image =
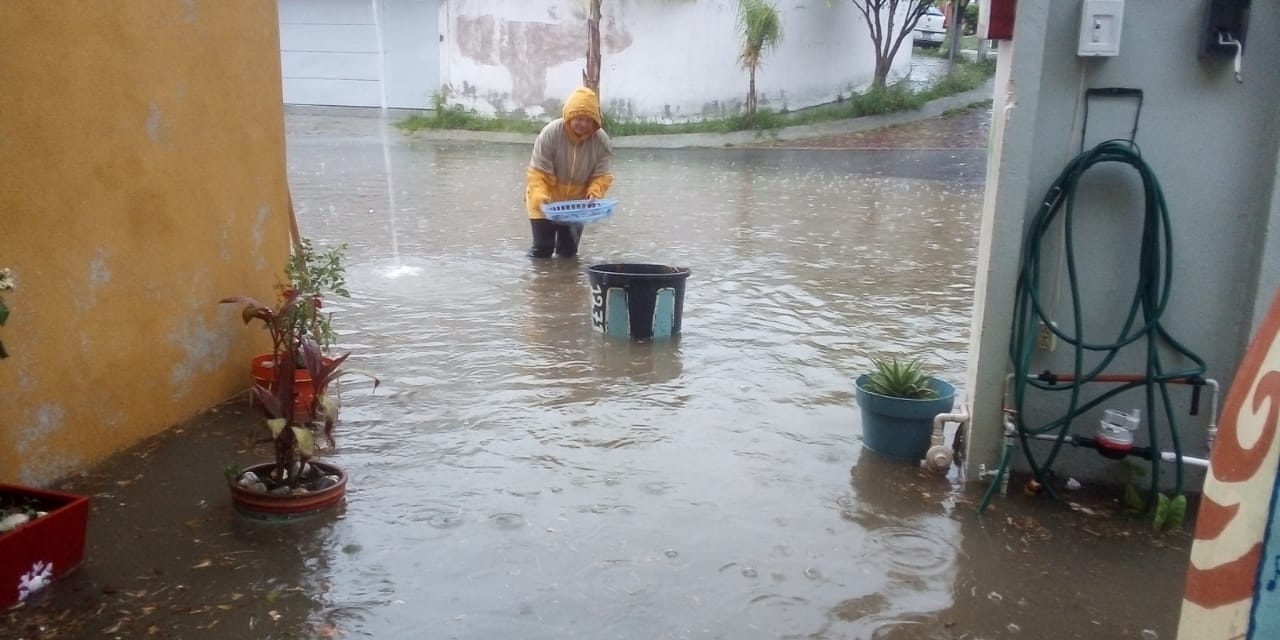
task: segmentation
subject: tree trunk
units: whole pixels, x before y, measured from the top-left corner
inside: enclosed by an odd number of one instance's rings
[[[600,32],[601,6],[602,0],[591,0],[590,13],[587,24],[588,47],[586,57],[586,68],[583,74],[583,84],[599,94],[599,90],[601,67],[601,45]]]
[[[891,69],[890,59],[885,56],[877,55],[873,81],[873,89],[885,89],[887,85],[887,77]]]
[[[950,30],[948,58],[950,64],[949,73],[955,70],[954,64],[958,54],[960,41],[963,31],[962,24],[961,3],[956,0],[952,0],[948,8],[950,13]]]
[[[755,114],[757,107],[756,84],[756,70],[755,66],[751,66],[749,70],[749,89],[746,107],[747,113],[750,117]]]

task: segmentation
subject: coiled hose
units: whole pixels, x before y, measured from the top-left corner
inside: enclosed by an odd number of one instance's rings
[[[1056,497],[1046,475],[1061,450],[1072,421],[1116,395],[1138,387],[1145,387],[1146,426],[1151,451],[1160,451],[1155,409],[1157,392],[1162,401],[1176,463],[1175,495],[1182,494],[1183,476],[1182,453],[1167,382],[1180,377],[1198,377],[1206,370],[1204,361],[1168,334],[1162,323],[1171,287],[1173,248],[1167,205],[1155,174],[1129,140],[1109,140],[1075,157],[1057,177],[1029,226],[1023,242],[1010,346],[1013,369],[1012,397],[1017,434],[1030,467],[1043,487]],[[1086,170],[1101,163],[1122,163],[1135,169],[1141,177],[1144,198],[1143,219],[1136,283],[1125,321],[1117,335],[1109,341],[1087,340],[1083,331],[1085,315],[1079,289],[1079,274],[1073,235],[1075,192]],[[1062,220],[1062,243],[1069,287],[1074,336],[1049,322],[1040,289],[1042,274],[1042,242],[1060,215]],[[1036,348],[1036,335],[1043,323],[1061,342],[1074,348],[1072,381],[1053,384],[1031,379],[1029,363]],[[1145,380],[1117,385],[1085,403],[1081,399],[1081,389],[1103,372],[1122,349],[1131,345],[1146,347]],[[1069,393],[1067,407],[1059,416],[1039,425],[1027,425],[1023,409],[1030,388]],[[1027,444],[1032,437],[1043,434],[1056,434],[1050,452],[1040,460]],[[1150,487],[1144,504],[1149,509],[1159,491],[1160,467],[1158,454],[1151,462]],[[1162,347],[1192,364],[1180,371],[1167,371],[1161,353]],[[1101,354],[1097,364],[1085,370],[1088,354]],[[1106,302],[1113,307],[1123,302],[1119,296]]]

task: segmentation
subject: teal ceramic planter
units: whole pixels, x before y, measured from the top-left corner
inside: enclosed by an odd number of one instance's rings
[[[938,398],[925,400],[897,398],[866,391],[863,387],[870,375],[864,374],[855,379],[856,400],[860,408],[864,444],[870,449],[884,455],[916,462],[924,458],[931,444],[933,420],[937,414],[951,412],[954,404],[955,390],[953,385],[937,378],[930,378],[929,383],[938,393]]]

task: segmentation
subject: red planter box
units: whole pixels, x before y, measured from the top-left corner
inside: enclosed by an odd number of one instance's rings
[[[88,497],[16,485],[0,484],[0,504],[6,507],[31,503],[36,509],[48,513],[19,526],[12,531],[0,534],[0,609],[6,608],[20,601],[25,591],[29,592],[33,583],[37,588],[72,571],[81,563],[84,551],[89,505]]]

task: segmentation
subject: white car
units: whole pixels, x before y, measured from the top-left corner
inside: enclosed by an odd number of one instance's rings
[[[937,48],[942,44],[946,34],[946,29],[944,25],[944,15],[937,7],[931,6],[924,11],[912,33],[914,45],[922,47]]]

